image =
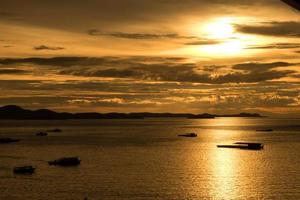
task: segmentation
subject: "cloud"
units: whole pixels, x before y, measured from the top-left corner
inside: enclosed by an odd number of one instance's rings
[[[41,45],[39,46],[34,47],[34,50],[38,50],[36,51],[43,50],[49,50],[53,51],[62,50],[66,48],[60,47],[52,47],[44,45]]]
[[[13,74],[25,74],[29,72],[25,70],[13,69],[6,69],[0,68],[0,75]]]
[[[249,62],[247,63],[243,63],[234,65],[233,68],[233,69],[249,71],[255,72],[262,71],[268,71],[268,70],[280,67],[286,67],[298,65],[294,63],[280,62],[265,63],[253,62]]]
[[[95,36],[112,37],[121,39],[142,40],[158,40],[167,39],[184,40],[184,45],[195,45],[199,46],[204,45],[212,45],[222,43],[222,41],[197,37],[198,36],[191,36],[181,35],[177,33],[156,34],[150,33],[137,33],[117,32],[106,32],[100,31],[96,29],[92,29],[88,31],[88,35]]]
[[[198,39],[198,37],[194,36],[186,36],[180,35],[176,33],[157,34],[151,33],[137,33],[119,32],[104,32],[96,29],[92,29],[88,31],[88,34],[92,36],[106,36],[125,39],[145,40],[149,40],[168,39]]]
[[[78,66],[120,66],[120,65],[127,66],[133,66],[140,63],[165,63],[165,62],[170,64],[180,62],[184,62],[186,58],[182,57],[155,57],[147,56],[149,57],[144,56],[122,57],[112,56],[96,57],[75,57],[71,56],[69,57],[56,57],[44,58],[40,57],[18,58],[0,58],[0,65],[27,64],[33,64],[43,66],[61,66],[65,67]]]
[[[43,66],[62,66],[66,67],[75,66],[88,66],[99,65],[114,61],[113,57],[98,57],[100,58],[92,57],[75,57],[69,56],[71,57],[62,57],[42,58],[37,57],[25,58],[4,58],[0,59],[0,64],[4,65],[21,64],[33,64]]]
[[[264,22],[260,23],[257,25],[250,25],[242,24],[244,25],[239,24],[235,25],[237,31],[248,34],[253,34],[269,36],[282,37],[300,37],[300,22],[298,21],[280,21],[282,22],[276,21],[272,21],[274,22]]]
[[[160,82],[156,83],[133,81],[113,81],[103,82],[102,80],[94,81],[43,81],[0,80],[0,88],[3,94],[0,98],[0,105],[14,104],[21,105],[27,108],[50,108],[56,110],[74,112],[85,112],[89,111],[106,112],[184,112],[201,113],[205,112],[225,114],[226,113],[234,113],[244,111],[251,111],[260,112],[268,110],[271,112],[278,108],[283,109],[290,109],[285,112],[292,112],[299,113],[299,94],[300,85],[295,83],[293,84],[286,82],[262,82],[255,84],[250,83],[225,85],[207,84],[178,83]]]
[[[268,71],[259,71],[257,72],[251,71],[247,73],[240,73],[234,72],[236,73],[231,73],[221,76],[219,76],[216,80],[217,83],[254,83],[268,81],[283,78],[296,72],[292,70],[284,70],[280,71],[274,70],[270,70]]]
[[[222,41],[207,39],[199,39],[194,41],[188,42],[186,42],[185,45],[189,45],[193,46],[196,45],[194,46],[209,45],[213,45],[222,43]]]
[[[248,49],[289,49],[300,48],[300,43],[272,43],[274,44],[260,45],[252,46],[245,48]]]
[[[135,63],[130,67],[110,67],[106,69],[101,69],[93,67],[91,68],[71,68],[62,70],[60,73],[65,74],[69,74],[77,76],[98,77],[125,78],[148,81],[184,82],[214,84],[237,83],[252,83],[265,81],[283,78],[295,73],[293,70],[275,70],[275,68],[282,67],[293,66],[294,64],[282,62],[275,62],[273,63],[245,63],[234,65],[231,71],[220,75],[214,76],[211,74],[211,70],[206,71],[205,68],[201,71],[197,70],[199,64],[193,63],[149,63]]]
[[[236,64],[231,67],[219,66],[221,67],[213,67],[216,71],[221,70],[225,72],[219,73],[212,72],[212,67],[201,67],[199,63],[186,60],[183,58],[173,57],[144,57],[63,57],[41,58],[8,58],[0,59],[0,64],[4,65],[23,64],[29,63],[39,66],[50,66],[60,74],[87,77],[101,77],[149,81],[180,82],[198,83],[213,84],[240,83],[251,83],[260,82],[283,78],[291,75],[295,73],[295,71],[278,69],[276,68],[295,66],[295,63],[279,62],[265,63],[253,62]]]

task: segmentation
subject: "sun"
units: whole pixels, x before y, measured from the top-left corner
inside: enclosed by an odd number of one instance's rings
[[[233,19],[229,18],[220,18],[222,19],[213,20],[215,21],[211,22],[204,26],[204,32],[207,36],[208,38],[215,39],[226,39],[233,38],[235,33],[235,31],[233,25]]]
[[[235,31],[234,24],[235,20],[232,18],[219,18],[211,21],[202,27],[202,30],[206,37],[206,38],[217,41],[217,44],[205,45],[201,47],[200,46],[201,51],[209,55],[216,56],[214,57],[226,56],[239,55],[243,52],[244,46],[243,37]]]
[[[244,18],[238,16],[234,17],[222,17],[211,19],[204,23],[198,24],[194,24],[190,26],[191,32],[199,37],[211,42],[207,42],[207,44],[201,44],[188,47],[183,51],[188,52],[194,55],[199,55],[204,56],[210,58],[221,58],[225,57],[227,58],[235,56],[243,56],[247,55],[252,54],[247,47],[256,43],[258,39],[255,37],[244,34],[236,30],[235,24],[240,24],[244,22]],[[194,28],[198,26],[200,28]]]

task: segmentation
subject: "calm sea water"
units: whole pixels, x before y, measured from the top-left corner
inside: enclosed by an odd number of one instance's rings
[[[56,200],[99,199],[150,200],[154,199],[169,200],[218,199],[300,199],[300,119],[272,119],[268,118],[254,119],[228,118],[216,119],[156,119],[134,120],[76,120],[54,121],[0,121],[0,137],[14,137],[22,139],[20,143],[0,145],[0,200],[22,200],[26,199],[35,200]],[[265,144],[265,149],[261,151],[255,151],[232,149],[218,149],[216,144],[227,144],[237,141],[261,142]],[[77,167],[60,167],[48,166],[47,161],[64,156],[79,156],[82,160],[82,164]],[[13,175],[12,168],[21,165],[32,165],[37,167],[36,173],[32,175]],[[52,128],[61,128],[63,133],[50,133],[48,137],[35,137],[36,132]],[[198,133],[198,138],[178,138],[177,134],[192,132]],[[255,129],[272,128],[275,132],[256,132]]]

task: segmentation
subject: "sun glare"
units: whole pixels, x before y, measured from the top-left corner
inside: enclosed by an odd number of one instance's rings
[[[223,18],[214,21],[208,24],[204,27],[204,31],[207,36],[208,37],[214,39],[228,39],[234,37],[234,28],[232,24],[232,19],[228,18]]]
[[[243,45],[241,41],[239,40],[233,40],[231,41],[225,42],[220,44],[204,46],[203,45],[202,50],[209,54],[223,56],[229,55],[240,54],[240,53],[243,49]]]
[[[244,43],[243,36],[240,34],[236,33],[234,26],[235,19],[231,18],[219,18],[210,22],[203,26],[202,27],[202,34],[203,32],[206,38],[218,41],[217,44],[205,45],[200,47],[200,50],[206,54],[210,55],[214,57],[220,57],[233,55],[237,55],[241,54],[243,49],[244,49],[245,44]]]

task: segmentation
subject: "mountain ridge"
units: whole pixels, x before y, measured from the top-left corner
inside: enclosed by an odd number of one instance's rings
[[[58,112],[48,109],[29,110],[16,105],[8,105],[0,107],[0,120],[8,119],[23,120],[52,120],[75,119],[132,119],[155,118],[178,118],[201,119],[212,119],[218,117],[264,117],[257,113],[244,113],[229,115],[218,115],[205,113],[201,114],[179,113],[157,113],[143,112],[121,113],[114,112],[110,113],[86,112],[78,113]]]

